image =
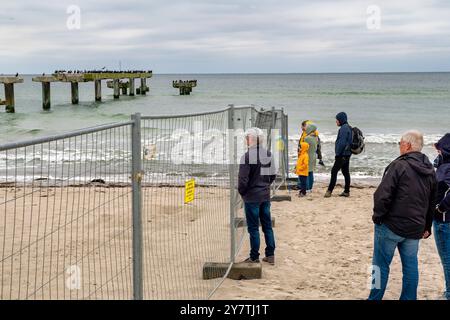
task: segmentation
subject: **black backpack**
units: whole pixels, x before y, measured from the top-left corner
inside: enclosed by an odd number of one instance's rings
[[[357,155],[363,152],[365,147],[365,143],[364,141],[365,137],[360,129],[356,127],[352,127],[352,137],[351,150],[352,154]]]

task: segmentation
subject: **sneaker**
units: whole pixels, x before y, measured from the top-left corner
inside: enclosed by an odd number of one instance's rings
[[[269,257],[265,257],[262,259],[265,263],[266,262],[270,264],[273,265],[275,264],[275,260],[274,256],[267,256]]]
[[[312,193],[312,190],[307,190],[306,193]]]
[[[343,197],[350,197],[350,193],[348,192],[343,192],[338,196]]]
[[[330,198],[332,196],[332,192],[328,190],[327,191],[324,196],[326,198]]]
[[[254,260],[249,257],[250,258],[248,258],[241,263],[260,263],[260,260],[258,259],[254,259]]]
[[[306,197],[306,193],[304,193],[300,192],[298,195],[298,197],[303,198],[301,197]]]

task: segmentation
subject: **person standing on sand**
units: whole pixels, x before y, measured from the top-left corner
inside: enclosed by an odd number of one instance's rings
[[[309,171],[309,144],[305,142],[301,142],[300,147],[300,151],[298,155],[298,158],[295,169],[295,172],[298,176],[298,181],[300,188],[298,196],[302,197],[306,196],[307,192],[307,188]]]
[[[261,222],[262,230],[264,234],[266,244],[264,261],[273,265],[275,261],[274,253],[275,249],[275,242],[271,219],[270,206],[270,186],[276,178],[273,158],[271,153],[262,147],[263,133],[259,128],[250,128],[245,135],[246,143],[248,147],[248,151],[243,155],[240,161],[239,171],[238,192],[243,197],[246,218],[250,240],[250,256],[243,262],[250,263],[259,263],[260,234],[259,233],[259,222]]]
[[[352,130],[348,122],[347,114],[345,112],[341,112],[336,115],[336,123],[338,127],[340,127],[335,145],[335,161],[331,173],[331,177],[328,189],[325,194],[325,198],[330,198],[335,187],[337,180],[337,176],[340,169],[345,179],[345,185],[344,192],[339,195],[345,197],[350,197],[350,188],[351,180],[349,168],[350,158],[352,154],[351,150],[352,136]]]
[[[298,143],[297,154],[300,154],[301,145],[309,135],[313,135],[315,138],[312,140],[316,140],[314,144],[316,146],[311,146],[310,153],[310,159],[314,156],[314,162],[309,166],[313,168],[312,173],[316,167],[316,161],[319,160],[319,165],[325,166],[322,155],[321,148],[321,142],[319,137],[319,133],[316,125],[310,120],[306,120],[302,122],[301,127],[302,132]],[[309,176],[307,183],[308,189],[307,187],[307,192],[311,192],[314,182],[314,178],[312,174],[311,179]],[[310,125],[315,125],[316,129],[313,133],[311,132],[307,133],[307,127]],[[297,183],[297,189],[301,189],[300,182],[299,180]],[[312,154],[312,149],[316,149],[315,154]],[[311,139],[308,143],[312,142]]]
[[[369,300],[382,300],[387,286],[391,262],[397,247],[401,258],[403,272],[403,282],[400,300],[416,300],[419,279],[418,262],[419,239],[427,239],[431,234],[432,221],[435,208],[436,186],[436,177],[434,169],[427,156],[421,153],[423,146],[423,135],[417,131],[409,131],[403,135],[399,144],[401,155],[386,168],[383,178],[374,195],[374,206],[372,219],[375,224],[372,279],[372,289],[369,296]]]
[[[315,133],[317,138],[317,158],[319,161],[319,165],[324,166],[325,166],[324,162],[323,161],[323,156],[321,150],[321,141],[319,135],[319,131],[318,133],[317,128]],[[306,135],[307,137],[306,130],[307,125],[314,123],[310,120],[304,120],[301,125],[302,133],[298,143],[298,153],[300,148],[300,143],[305,141]]]
[[[435,162],[436,171],[438,186],[437,185],[436,209],[434,219],[434,232],[435,240],[439,255],[443,266],[446,286],[444,297],[445,299],[450,300],[450,133],[448,133],[434,145],[439,154]]]
[[[312,123],[307,125],[305,132],[306,132],[306,136],[304,142],[309,145],[309,149],[308,153],[309,157],[308,173],[306,190],[308,193],[312,192],[314,181],[314,172],[316,168],[317,156],[318,141],[318,137],[317,126]]]

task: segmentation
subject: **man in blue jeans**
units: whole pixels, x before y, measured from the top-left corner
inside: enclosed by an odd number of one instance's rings
[[[436,244],[443,267],[445,279],[445,291],[444,298],[450,301],[450,133],[448,133],[438,141],[435,145],[438,155],[434,163],[437,170],[436,173],[438,185],[437,187],[436,208],[434,219],[434,232]]]
[[[418,258],[419,240],[430,238],[433,215],[435,207],[436,178],[434,169],[427,156],[421,153],[423,146],[423,135],[417,131],[409,131],[403,135],[399,144],[401,156],[392,162],[386,169],[382,180],[374,195],[374,211],[372,219],[375,224],[374,246],[372,272],[372,285],[369,300],[382,300],[387,286],[391,263],[396,249],[398,247],[403,269],[403,280],[400,300],[416,300],[419,279]]]
[[[244,202],[246,218],[250,240],[251,249],[249,258],[244,261],[250,263],[259,263],[260,234],[259,233],[259,220],[263,230],[266,245],[264,261],[273,265],[275,261],[274,255],[275,247],[274,235],[272,227],[270,211],[270,186],[275,179],[275,171],[273,158],[270,152],[263,148],[262,144],[263,136],[263,132],[257,128],[252,128],[246,131],[245,137],[248,150],[242,157],[240,161],[239,174],[238,190]]]

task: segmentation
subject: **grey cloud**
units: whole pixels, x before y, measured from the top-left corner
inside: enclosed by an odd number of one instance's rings
[[[236,72],[255,72],[262,66],[271,65],[272,71],[300,71],[315,69],[321,71],[333,63],[351,71],[378,71],[382,66],[402,70],[408,68],[407,61],[415,61],[415,68],[430,67],[429,55],[433,55],[434,64],[445,71],[449,64],[443,63],[450,52],[450,5],[445,1],[428,1],[422,0],[398,1],[376,0],[382,11],[382,30],[372,31],[366,29],[366,9],[370,2],[356,0],[332,1],[267,0],[193,1],[174,0],[170,2],[158,0],[148,1],[82,0],[38,2],[29,0],[8,1],[5,8],[6,14],[0,14],[0,72],[41,72],[61,67],[61,63],[80,67],[102,65],[107,61],[125,60],[130,67],[144,65],[160,72]],[[71,4],[79,5],[81,9],[82,29],[71,31],[66,28],[66,7]],[[399,55],[405,55],[409,59],[399,60],[395,66],[388,62],[397,59]],[[10,16],[15,21],[7,20]]]

